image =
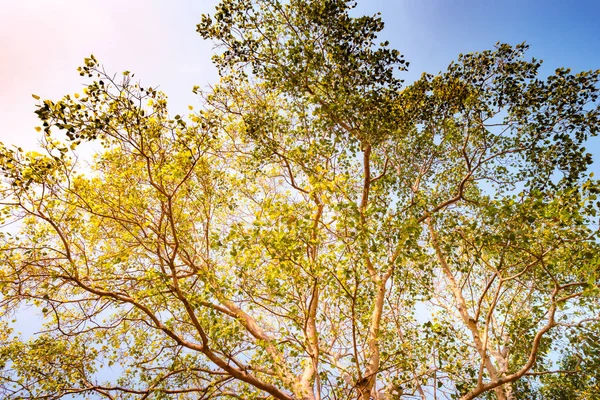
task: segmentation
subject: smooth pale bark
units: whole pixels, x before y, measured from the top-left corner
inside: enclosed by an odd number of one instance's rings
[[[487,353],[486,347],[482,339],[476,322],[469,314],[466,302],[461,290],[458,285],[441,249],[432,220],[429,217],[426,222],[428,226],[431,237],[432,244],[435,250],[438,261],[447,280],[457,305],[458,310],[464,324],[470,332],[473,339],[473,343],[482,360],[486,370],[487,370],[492,382],[497,382],[500,377],[498,372]],[[498,400],[508,400],[505,391],[500,385],[494,389]]]

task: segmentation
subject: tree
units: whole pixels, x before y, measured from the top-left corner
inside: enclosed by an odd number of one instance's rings
[[[92,55],[79,73],[93,79],[81,93],[41,102],[37,110],[44,134],[40,153],[1,146],[3,223],[19,222],[19,233],[2,232],[0,281],[3,325],[0,354],[0,393],[6,398],[58,398],[76,395],[92,398],[192,398],[295,399],[496,398],[593,396],[597,373],[599,282],[598,203],[599,182],[587,171],[592,159],[583,146],[599,131],[598,71],[573,74],[565,68],[544,79],[537,76],[541,61],[524,59],[527,46],[499,44],[491,51],[462,55],[440,75],[427,74],[404,88],[398,74],[409,66],[398,52],[375,42],[384,24],[378,16],[351,17],[352,4],[339,0],[223,0],[212,17],[204,16],[197,31],[222,46],[215,60],[223,79],[210,93],[200,93],[206,107],[187,116],[169,115],[165,94],[136,82],[128,71],[121,78],[106,73]],[[45,329],[28,340],[13,335],[8,320],[28,304],[38,307]],[[103,145],[89,165],[78,159],[79,145],[90,140]]]

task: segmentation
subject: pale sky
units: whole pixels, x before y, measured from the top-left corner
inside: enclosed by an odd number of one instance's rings
[[[185,1],[104,0],[100,1],[73,0],[0,0],[0,141],[29,148],[35,146],[40,135],[33,128],[39,124],[34,113],[36,101],[30,94],[56,100],[68,93],[80,91],[85,81],[75,70],[92,52],[108,71],[115,72],[130,70],[146,85],[159,87],[168,94],[173,110],[184,110],[187,105],[198,101],[191,91],[194,85],[204,86],[216,80],[216,72],[210,61],[213,45],[202,40],[195,30],[201,14],[213,10],[215,0]]]

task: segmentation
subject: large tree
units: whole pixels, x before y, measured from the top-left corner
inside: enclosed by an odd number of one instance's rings
[[[41,102],[36,112],[43,123],[42,147],[35,152],[1,146],[3,223],[18,225],[1,233],[0,272],[2,331],[0,335],[0,394],[5,398],[59,398],[73,395],[92,398],[394,399],[409,398],[592,398],[598,394],[599,304],[598,181],[587,171],[592,158],[583,146],[599,130],[598,71],[573,74],[565,68],[546,78],[538,77],[539,61],[524,58],[527,46],[498,44],[492,51],[462,55],[439,75],[426,74],[406,88],[400,78],[408,65],[399,53],[376,41],[383,24],[378,16],[352,17],[350,2],[339,0],[223,0],[212,17],[204,16],[197,31],[221,46],[215,60],[223,79],[208,93],[199,93],[205,107],[186,116],[168,114],[165,94],[136,82],[128,71],[119,77],[107,74],[91,56],[79,72],[92,80],[81,93]],[[10,318],[34,304],[44,329],[28,339],[12,334]],[[91,141],[100,149],[92,160],[77,156],[81,143]]]

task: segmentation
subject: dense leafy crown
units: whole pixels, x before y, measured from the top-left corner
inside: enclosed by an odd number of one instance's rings
[[[583,146],[599,132],[598,70],[574,74],[563,68],[547,78],[537,77],[541,62],[524,58],[528,46],[499,44],[494,50],[462,55],[441,74],[426,74],[406,87],[400,78],[408,65],[399,52],[376,40],[384,24],[379,16],[352,17],[353,2],[339,0],[222,0],[215,13],[202,19],[197,32],[221,46],[214,59],[222,79],[209,93],[199,93],[205,107],[186,116],[169,114],[165,94],[135,82],[129,71],[118,77],[105,73],[94,57],[87,58],[79,73],[92,79],[82,93],[40,102],[37,111],[44,134],[38,153],[0,146],[4,230],[1,236],[0,296],[0,393],[3,398],[110,398],[278,399],[543,398],[549,399],[594,398],[600,390],[598,194],[600,185],[587,170],[592,158]],[[28,309],[39,313],[44,327],[32,337],[18,337],[9,321]],[[88,141],[102,149],[87,163],[77,156]]]

